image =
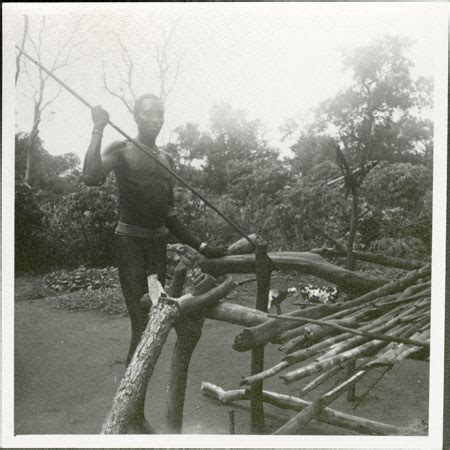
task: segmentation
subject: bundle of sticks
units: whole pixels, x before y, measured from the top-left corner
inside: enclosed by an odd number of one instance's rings
[[[383,367],[387,369],[397,362],[408,357],[425,359],[429,356],[430,336],[431,266],[427,265],[406,275],[402,278],[350,301],[331,305],[322,305],[294,311],[287,315],[268,315],[271,319],[261,324],[244,330],[235,340],[235,349],[243,351],[255,344],[269,341],[281,344],[279,349],[286,354],[279,363],[259,373],[243,378],[240,385],[246,386],[278,374],[285,383],[289,384],[309,378],[301,388],[300,395],[310,392],[342,370],[347,369],[345,378],[340,384],[324,394],[279,429],[274,434],[292,434],[311,419],[373,369]]]
[[[425,358],[429,350],[431,287],[431,269],[429,265],[408,274],[405,277],[351,301],[332,305],[323,305],[295,311],[288,315],[268,315],[275,321],[281,321],[290,327],[281,327],[277,335],[271,337],[272,341],[281,343],[280,350],[286,354],[280,363],[257,374],[244,378],[240,384],[246,385],[275,375],[283,371],[281,378],[285,383],[289,384],[313,375],[319,376],[303,388],[301,392],[308,392],[348,364],[360,358],[365,358],[365,368],[390,365],[415,353]],[[254,328],[269,326],[269,321]],[[399,287],[400,291],[392,292]],[[246,332],[255,331],[250,328]]]

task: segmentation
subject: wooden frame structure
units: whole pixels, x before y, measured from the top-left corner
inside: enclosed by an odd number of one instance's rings
[[[149,381],[167,336],[173,327],[178,334],[172,357],[167,412],[167,419],[170,433],[181,433],[186,383],[191,357],[200,338],[204,319],[209,318],[241,325],[246,327],[235,339],[233,348],[238,351],[251,351],[251,374],[242,381],[248,388],[227,393],[217,386],[203,383],[202,390],[222,401],[251,400],[251,431],[262,434],[265,430],[263,403],[267,402],[299,412],[294,417],[277,430],[273,434],[296,434],[308,422],[315,419],[367,434],[417,435],[417,431],[396,427],[331,410],[328,405],[345,392],[351,392],[357,382],[373,369],[421,352],[426,354],[429,349],[429,300],[431,268],[429,264],[410,272],[395,282],[367,278],[329,263],[317,254],[288,252],[267,254],[267,243],[258,239],[254,255],[235,255],[213,260],[202,259],[200,264],[203,271],[209,274],[194,285],[193,292],[181,296],[186,268],[178,267],[170,291],[171,296],[163,292],[155,306],[151,308],[147,328],[118,388],[112,408],[103,425],[102,434],[127,433],[128,424],[140,395]],[[349,302],[315,306],[291,312],[286,316],[267,315],[267,304],[272,270],[286,270],[312,274],[343,287],[355,297]],[[343,367],[347,369],[347,380],[311,402],[262,390],[264,380],[317,353],[319,361],[283,374],[282,378],[287,384],[314,373],[320,375],[305,386],[303,392],[312,390]],[[257,287],[256,309],[218,302],[238,285],[229,275],[219,286],[213,287],[214,276],[231,273],[256,273]],[[264,346],[270,342],[281,342],[289,352],[277,366],[264,370]],[[370,364],[356,368],[356,359],[369,355],[374,356]],[[336,333],[335,346],[330,350],[323,343]],[[360,327],[358,319],[372,317],[372,321]],[[395,315],[389,323],[381,325],[391,311]],[[321,360],[319,349],[327,356],[331,352],[331,356]],[[305,349],[296,350],[300,341]]]

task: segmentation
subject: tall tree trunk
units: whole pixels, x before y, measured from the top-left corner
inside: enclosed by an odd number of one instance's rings
[[[27,147],[27,153],[26,170],[25,177],[24,181],[30,186],[32,185],[35,171],[35,149],[38,133],[39,135],[39,125],[41,118],[40,104],[37,102],[35,102],[34,108],[34,112],[33,125],[29,137]]]
[[[349,233],[346,246],[347,250],[347,269],[354,271],[356,266],[356,259],[353,253],[353,248],[356,235],[358,220],[359,194],[359,187],[354,183],[351,189],[351,193],[352,199],[350,213],[350,226]]]

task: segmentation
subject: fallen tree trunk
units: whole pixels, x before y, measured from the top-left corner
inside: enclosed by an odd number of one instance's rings
[[[319,256],[309,252],[276,252],[267,254],[273,262],[273,270],[292,271],[313,275],[337,285],[343,290],[359,294],[373,290],[387,283],[387,280],[381,279],[374,279],[366,277],[356,272],[351,271],[332,264]],[[200,263],[202,270],[213,275],[221,275],[229,273],[255,273],[255,255],[251,254],[246,255],[234,255],[216,259],[202,259]]]
[[[347,414],[327,407],[316,418],[324,423],[358,432],[362,434],[379,435],[420,435],[420,433],[406,428],[396,427],[395,426]],[[206,382],[202,382],[201,389],[204,394],[216,399],[225,404],[235,401],[250,400],[249,391],[244,389],[226,391],[218,386]],[[263,397],[264,401],[280,408],[301,412],[312,403],[292,396],[275,393],[268,391],[263,391]]]
[[[229,293],[236,286],[230,276],[226,281],[217,287],[212,289],[208,293],[195,297],[188,295],[175,299],[168,297],[161,288],[162,293],[157,303],[150,310],[148,323],[135,352],[115,395],[112,408],[103,425],[101,434],[122,434],[126,433],[137,402],[150,379],[165,342],[170,331],[181,314],[188,314],[201,308],[211,306]]]
[[[353,254],[356,259],[385,266],[395,267],[406,270],[414,270],[422,267],[428,262],[417,260],[394,257],[376,253],[357,251],[353,250]],[[334,248],[322,247],[322,248],[311,249],[311,253],[317,254],[321,256],[346,256],[346,252],[339,248]]]

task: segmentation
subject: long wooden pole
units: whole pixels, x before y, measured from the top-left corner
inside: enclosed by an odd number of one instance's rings
[[[271,268],[268,264],[267,253],[267,243],[257,238],[255,254],[255,265],[257,281],[257,290],[256,309],[260,311],[267,312],[268,306],[268,300],[270,285]],[[265,431],[265,426],[263,400],[263,382],[261,380],[251,385],[251,432],[258,433]],[[253,375],[264,371],[264,345],[260,345],[252,350],[251,361],[251,374]]]

